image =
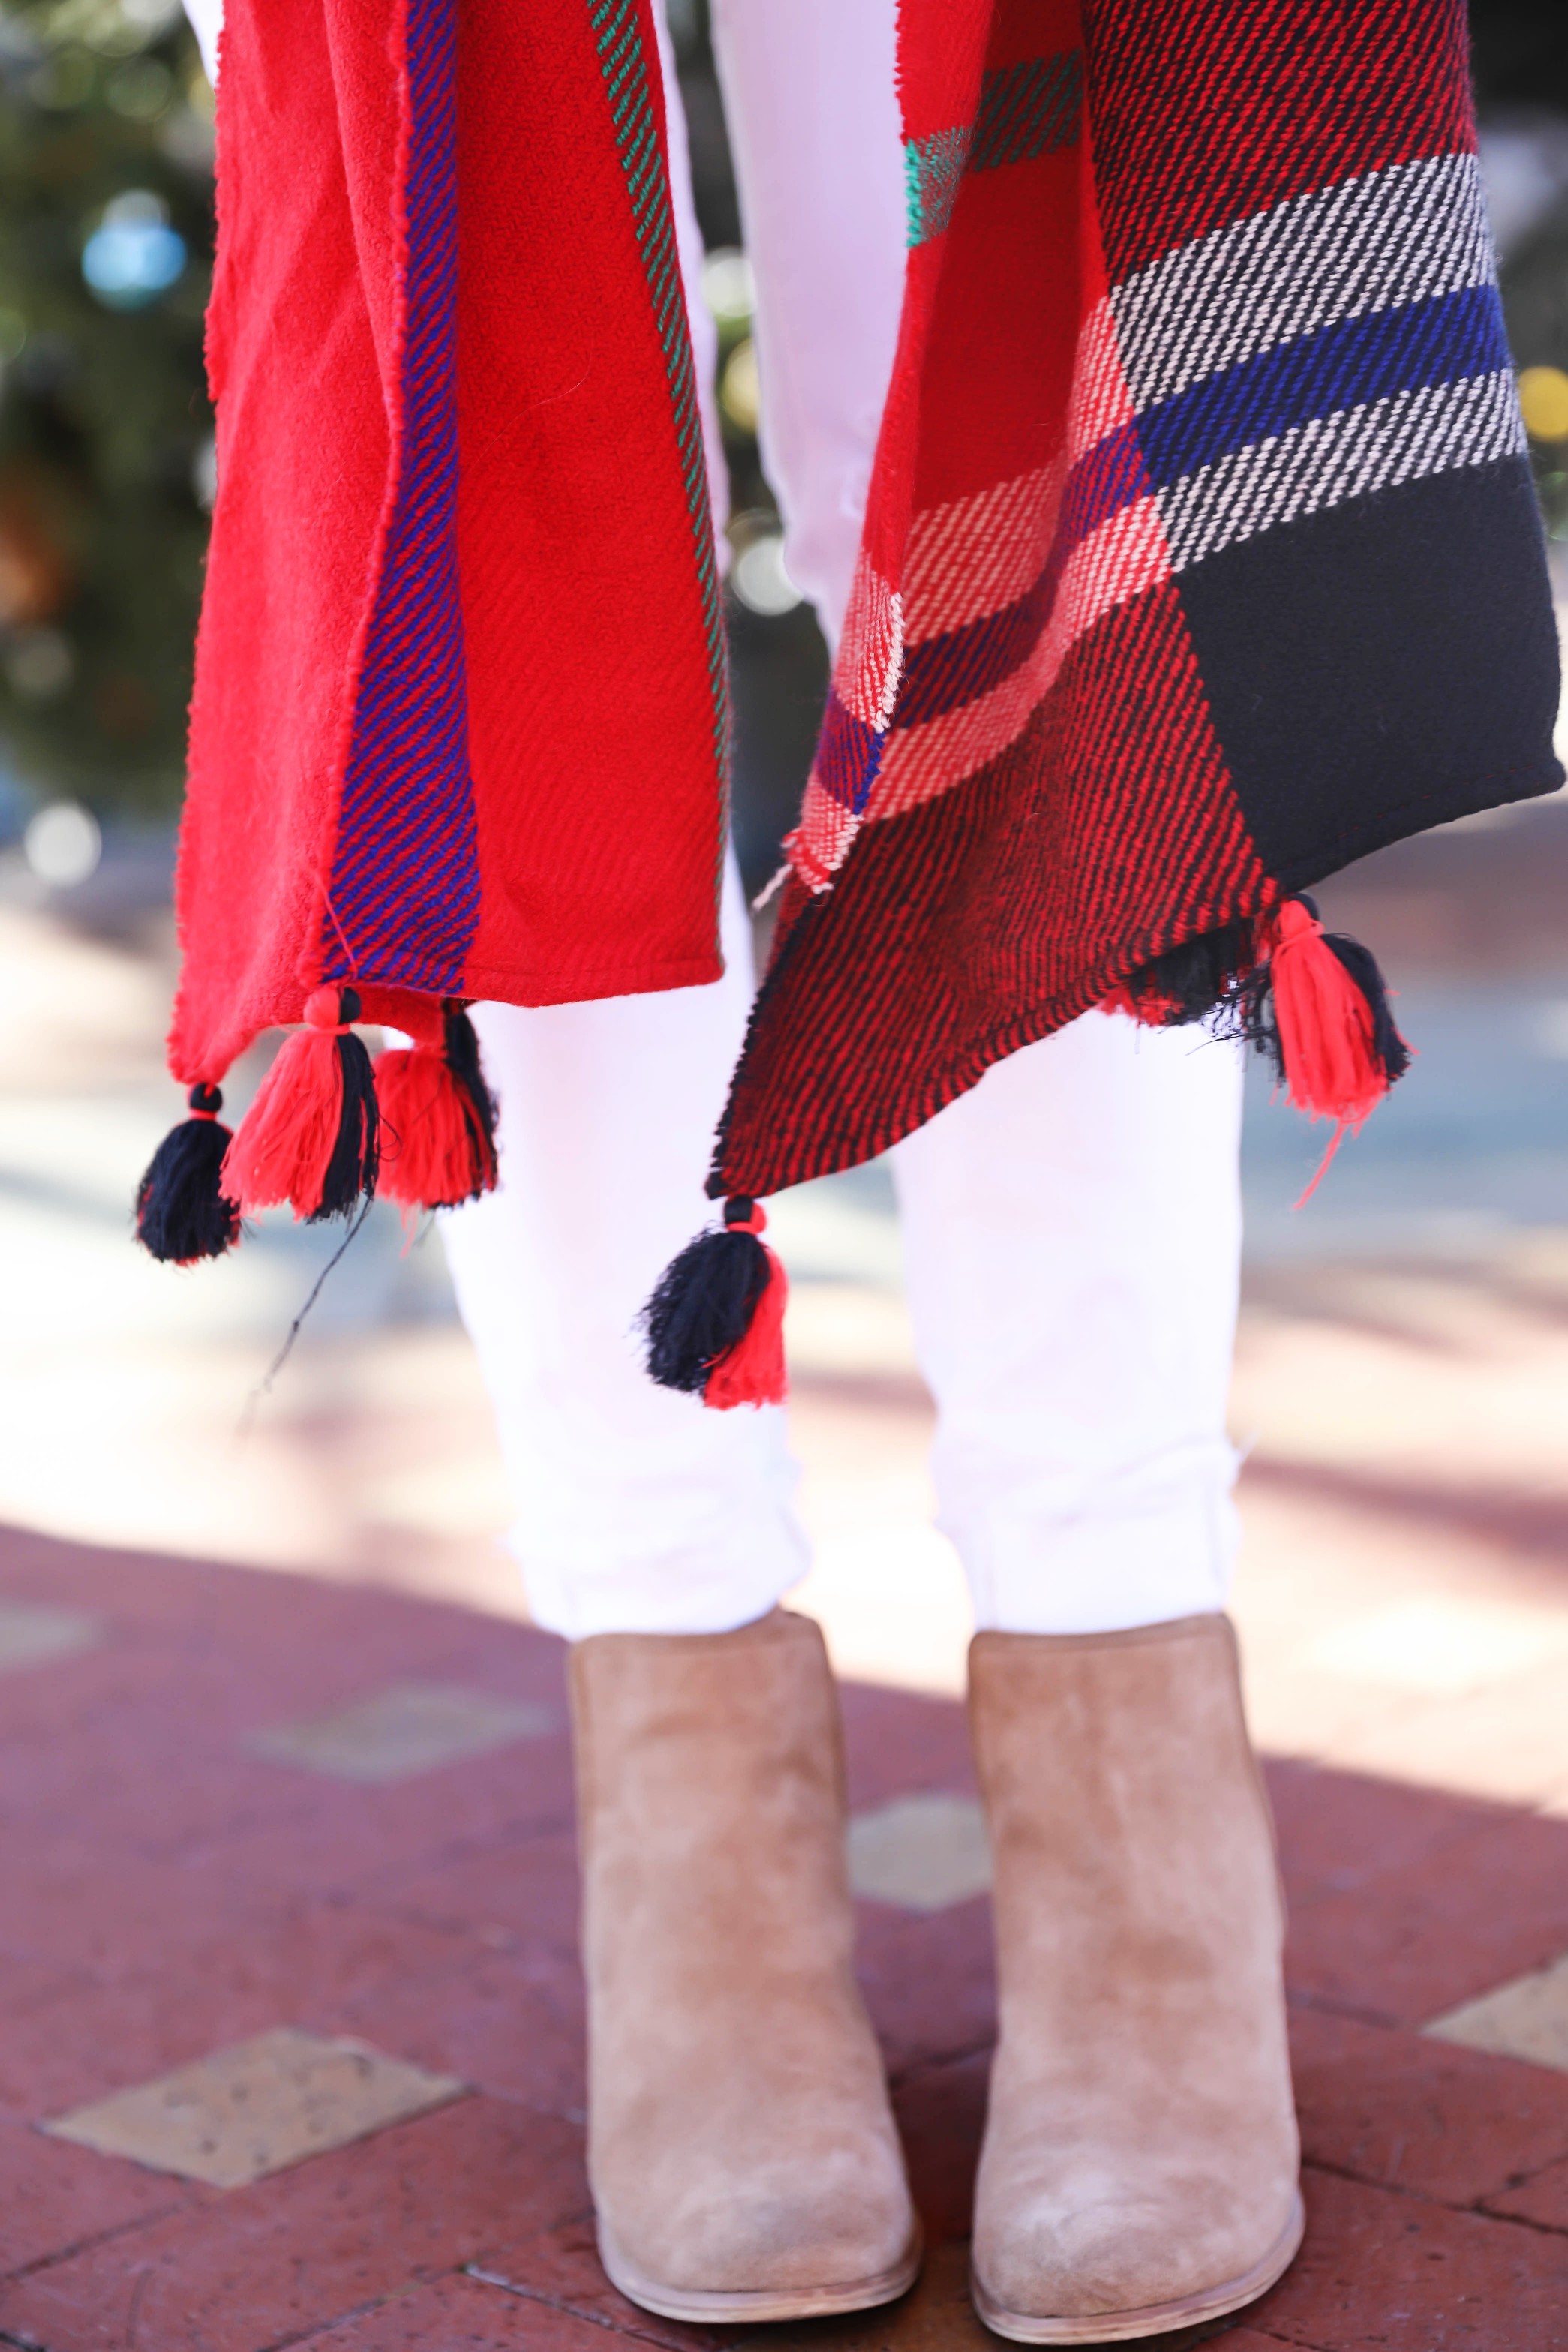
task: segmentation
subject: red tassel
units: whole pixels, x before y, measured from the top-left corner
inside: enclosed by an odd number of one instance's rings
[[[1388,1092],[1392,1076],[1385,1049],[1380,1050],[1376,1008],[1327,940],[1317,914],[1300,898],[1289,898],[1279,907],[1270,938],[1269,977],[1287,1100],[1310,1117],[1333,1119],[1337,1129],[1313,1178],[1296,1205],[1300,1206],[1316,1190],[1346,1135],[1356,1133]]]
[[[702,1392],[707,1407],[722,1410],[784,1402],[788,1391],[784,1342],[784,1322],[788,1296],[787,1275],[775,1252],[763,1244],[770,1275],[744,1335],[712,1363]],[[765,1212],[758,1202],[742,1229],[760,1236],[766,1224]]]
[[[375,1183],[377,1124],[366,1052],[350,1030],[361,1006],[355,991],[331,986],[316,989],[305,1006],[305,1025],[288,1036],[225,1155],[222,1175],[223,1192],[246,1214],[286,1201],[306,1221],[345,1213]]]
[[[1162,1027],[1201,1021],[1216,1036],[1237,1038],[1269,1056],[1292,1107],[1335,1122],[1335,1135],[1302,1201],[1315,1191],[1345,1135],[1355,1132],[1408,1066],[1412,1053],[1394,1023],[1386,988],[1373,954],[1355,939],[1325,931],[1310,898],[1285,898],[1266,919],[1241,918],[1163,951],[1135,970],[1102,1000],[1103,1007]]]
[[[477,1044],[466,1013],[450,1006],[445,1014],[443,1051],[419,1045],[384,1052],[374,1062],[375,1087],[384,1131],[380,1192],[408,1210],[432,1210],[468,1202],[495,1188],[498,1171],[492,1107],[479,1069]]]

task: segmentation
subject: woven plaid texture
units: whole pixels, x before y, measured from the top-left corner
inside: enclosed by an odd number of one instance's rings
[[[457,545],[457,0],[413,0],[407,23],[410,121],[398,478],[359,685],[327,902],[323,977],[341,981],[373,972],[379,981],[437,995],[458,992],[479,912],[479,881],[472,781],[468,754],[466,680]]]
[[[911,245],[904,324],[851,612],[791,859],[776,946],[721,1136],[712,1191],[761,1193],[880,1150],[974,1083],[991,1061],[1080,1013],[1148,956],[1269,904],[1355,856],[1438,818],[1552,788],[1556,665],[1545,575],[1476,162],[1463,10],[1451,0],[1005,0],[946,13],[906,5],[900,32]]]

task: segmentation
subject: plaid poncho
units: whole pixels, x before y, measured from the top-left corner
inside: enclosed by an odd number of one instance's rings
[[[1161,950],[1247,917],[1405,833],[1555,785],[1556,641],[1476,160],[1463,7],[1447,0],[985,0],[923,12],[906,4],[901,56],[909,200],[909,290],[853,605],[799,831],[773,961],[724,1129],[718,1182],[729,1193],[759,1193],[869,1155],[930,1117],[1003,1055],[1077,1015]]]
[[[1545,569],[1482,205],[1459,0],[902,0],[900,42],[908,194],[908,289],[852,605],[790,866],[775,948],[721,1136],[713,1189],[750,1196],[866,1158],[924,1120],[1001,1056],[1116,992],[1147,1013],[1184,1010],[1170,956],[1209,940],[1216,992],[1244,982],[1292,893],[1350,859],[1426,824],[1553,788],[1557,660]],[[536,1003],[679,985],[713,976],[728,719],[710,524],[669,210],[648,0],[233,0],[219,103],[220,237],[211,333],[221,480],[199,654],[179,896],[185,961],[172,1057],[202,1117],[228,1059],[264,1024],[311,1016],[341,1046],[358,1010],[438,1040],[465,999]]]

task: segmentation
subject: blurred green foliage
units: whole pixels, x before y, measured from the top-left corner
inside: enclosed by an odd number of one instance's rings
[[[213,231],[211,101],[194,40],[174,0],[0,0],[0,757],[31,792],[69,793],[105,812],[170,812],[177,803],[211,481],[211,428],[200,350]],[[96,247],[98,291],[84,275],[84,255],[107,214],[121,226]]]

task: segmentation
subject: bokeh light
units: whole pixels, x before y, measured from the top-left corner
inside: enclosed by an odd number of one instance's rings
[[[786,571],[783,539],[774,531],[754,538],[736,553],[731,575],[735,593],[749,611],[770,618],[790,612],[802,602],[801,594]]]
[[[746,435],[755,436],[760,419],[760,383],[755,346],[749,337],[737,345],[723,367],[720,388],[721,406],[731,424]]]
[[[721,327],[744,328],[752,317],[755,305],[755,285],[752,264],[744,252],[736,247],[720,247],[707,254],[701,270],[701,291],[708,309]]]
[[[58,629],[36,627],[15,632],[6,646],[4,661],[5,675],[14,692],[28,702],[46,702],[63,691],[71,679],[75,665],[69,643]]]
[[[204,510],[210,511],[216,501],[217,488],[217,466],[216,436],[208,436],[198,446],[192,462],[192,488],[198,504]]]
[[[1525,368],[1519,377],[1519,396],[1526,427],[1531,437],[1539,441],[1552,442],[1568,439],[1568,372],[1554,365],[1537,365]]]
[[[82,275],[94,295],[110,309],[131,310],[144,307],[174,284],[184,272],[187,257],[186,242],[169,225],[168,207],[160,197],[145,190],[132,190],[117,196],[105,207],[100,225],[88,239],[82,254]]]
[[[99,826],[90,811],[76,802],[61,801],[40,809],[27,825],[22,842],[27,866],[39,880],[53,887],[74,887],[89,878],[98,866],[101,852],[101,838]]]

